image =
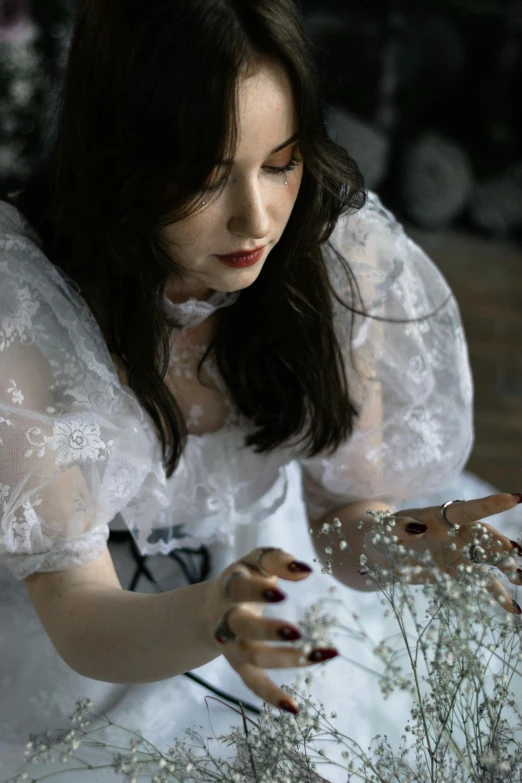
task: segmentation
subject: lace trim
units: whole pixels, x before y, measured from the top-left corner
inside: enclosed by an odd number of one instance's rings
[[[200,324],[212,315],[219,309],[233,305],[237,300],[241,292],[221,292],[215,291],[207,301],[201,301],[193,298],[183,303],[175,303],[165,296],[164,301],[165,308],[169,315],[176,317],[179,322],[183,324],[183,328],[194,327]]]

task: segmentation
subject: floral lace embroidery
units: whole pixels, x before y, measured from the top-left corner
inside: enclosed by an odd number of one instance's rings
[[[171,347],[170,366],[176,378],[183,378],[193,381],[197,380],[197,369],[200,361],[208,349],[208,345],[191,341],[186,331],[182,331],[172,343]],[[232,401],[217,366],[212,352],[204,362],[203,368],[207,375],[221,394],[221,399],[226,408],[226,417],[223,423],[222,430],[239,425],[240,417],[236,407]],[[193,403],[189,408],[185,419],[188,432],[191,433],[198,428],[205,413],[204,407],[198,403]]]
[[[448,483],[465,464],[472,444],[472,380],[459,310],[442,275],[372,194],[366,207],[355,215],[342,215],[328,245],[350,261],[368,311],[383,320],[354,317],[334,300],[334,324],[345,361],[352,399],[361,411],[352,437],[333,454],[305,458],[299,450],[286,445],[262,455],[245,446],[245,438],[255,427],[237,412],[212,354],[203,363],[202,379],[211,381],[208,389],[197,382],[197,365],[204,352],[205,324],[179,330],[191,339],[175,343],[169,373],[178,389],[190,437],[175,473],[167,479],[160,444],[152,420],[129,387],[121,381],[99,329],[78,291],[43,254],[14,208],[0,201],[0,496],[3,506],[0,527],[0,561],[20,580],[31,573],[72,568],[95,559],[105,548],[110,522],[119,514],[132,532],[143,554],[166,553],[189,542],[231,541],[239,525],[260,523],[285,501],[287,463],[298,459],[303,470],[305,504],[312,517],[356,499],[420,496]],[[350,291],[336,256],[325,247],[325,259],[335,292],[348,302]],[[416,319],[436,310],[438,315],[426,321],[393,324],[385,319]],[[313,497],[307,497],[307,487],[313,487]]]

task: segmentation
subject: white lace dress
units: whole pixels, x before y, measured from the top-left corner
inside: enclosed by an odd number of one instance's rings
[[[397,509],[406,498],[432,502],[487,494],[491,488],[462,472],[472,445],[472,381],[458,307],[441,274],[373,194],[367,205],[358,215],[342,217],[330,242],[349,259],[368,311],[381,318],[412,319],[438,311],[432,319],[405,325],[355,316],[353,328],[353,366],[349,348],[350,313],[335,301],[335,323],[345,355],[352,396],[362,411],[353,437],[332,456],[306,459],[290,446],[260,456],[243,445],[251,424],[236,411],[211,357],[203,367],[210,389],[198,384],[194,371],[205,347],[205,315],[235,302],[234,296],[217,297],[206,306],[185,307],[186,327],[173,337],[169,380],[185,415],[190,436],[176,473],[168,480],[162,466],[160,445],[152,424],[109,353],[98,326],[76,286],[44,256],[33,233],[14,206],[0,202],[0,583],[0,781],[14,774],[21,765],[27,733],[65,727],[76,698],[88,695],[118,723],[137,730],[163,748],[186,727],[200,725],[219,736],[239,721],[234,713],[212,701],[208,719],[205,688],[183,676],[148,685],[126,686],[99,682],[77,675],[58,657],[32,606],[22,580],[31,573],[67,569],[92,561],[106,548],[110,531],[126,530],[163,590],[187,584],[184,574],[170,554],[181,548],[207,546],[212,560],[207,578],[216,577],[227,564],[259,545],[276,545],[311,563],[314,556],[306,517],[317,518],[329,509],[359,499],[385,499]],[[341,658],[327,664],[313,686],[313,694],[339,715],[338,728],[358,740],[368,741],[379,732],[398,738],[408,717],[406,697],[397,696],[384,703],[371,676]],[[297,622],[305,609],[335,585],[346,606],[359,613],[377,640],[396,629],[382,615],[377,594],[360,594],[321,574],[317,565],[312,576],[298,586],[284,583],[289,600],[266,613]],[[210,683],[253,704],[262,705],[221,657],[196,671]],[[108,543],[122,585],[127,588],[137,565],[128,545]],[[334,252],[327,250],[329,272],[339,295],[347,299],[349,290]],[[87,775],[70,774],[71,780],[115,780],[113,770]],[[520,523],[513,514],[496,522],[513,536]],[[291,683],[299,670],[270,672],[276,682]],[[153,593],[158,587],[144,580],[135,589]],[[49,773],[54,766],[33,767],[33,777]],[[326,776],[334,781],[346,779],[333,768]]]

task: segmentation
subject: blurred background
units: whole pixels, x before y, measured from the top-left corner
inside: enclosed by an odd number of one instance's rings
[[[359,162],[369,188],[378,192],[387,207],[395,212],[413,238],[424,247],[444,273],[459,300],[468,337],[476,390],[476,445],[468,468],[506,491],[522,492],[522,173],[522,0],[297,0],[305,15],[307,34],[316,46],[328,108],[327,119],[331,135]],[[65,61],[71,20],[77,0],[0,0],[0,181],[3,192],[21,188],[45,146]]]

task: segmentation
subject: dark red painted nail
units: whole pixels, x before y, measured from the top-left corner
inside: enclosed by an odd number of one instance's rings
[[[427,525],[419,523],[410,523],[406,525],[405,529],[408,533],[413,534],[419,534],[424,533],[427,529]]]
[[[302,637],[301,633],[296,629],[289,627],[286,627],[278,629],[278,635],[281,639],[291,641],[301,639]]]
[[[267,602],[279,602],[283,601],[286,597],[286,595],[276,588],[274,589],[270,589],[263,591],[262,595]]]
[[[522,556],[522,546],[518,543],[514,541],[510,540],[510,542],[517,551],[518,555],[521,556]]]
[[[285,701],[281,701],[277,704],[280,709],[293,714],[296,715],[300,711],[289,702]]]
[[[522,503],[522,493],[512,493],[513,497],[515,497],[516,498],[518,503]]]
[[[293,572],[311,573],[312,569],[306,564],[302,562],[298,561],[294,561],[288,565],[288,569]]]
[[[513,607],[518,614],[522,614],[522,610],[518,604],[514,599],[512,599]]]
[[[339,655],[339,653],[336,649],[330,648],[325,649],[321,649],[313,650],[308,656],[308,660],[311,662],[320,662],[331,659]]]

